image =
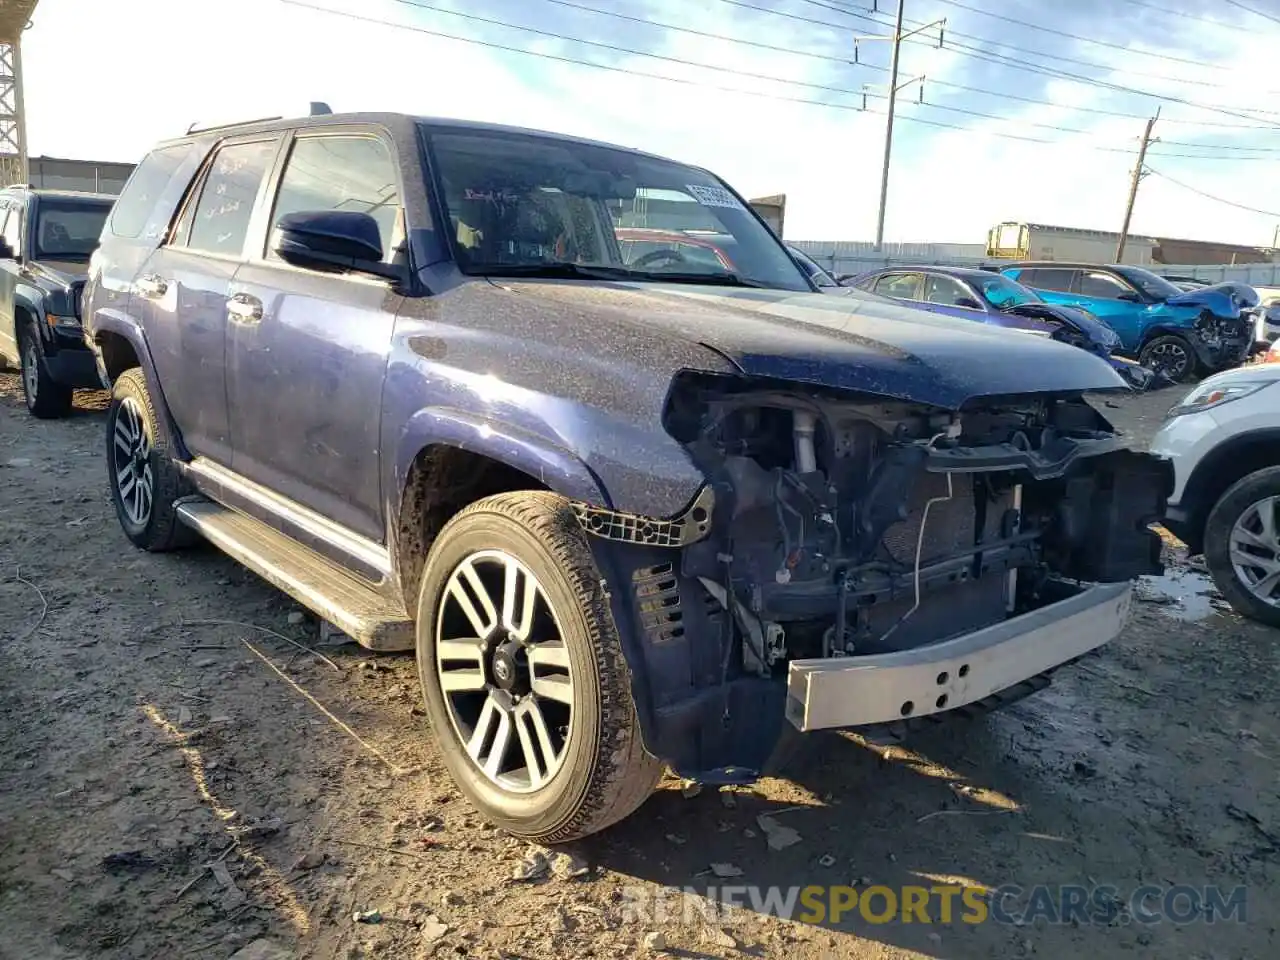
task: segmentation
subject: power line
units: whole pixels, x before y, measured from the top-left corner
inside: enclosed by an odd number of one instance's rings
[[[1280,24],[1280,19],[1274,15],[1260,11],[1246,5],[1238,0],[1226,0],[1229,4],[1254,15]]]
[[[1140,55],[1171,62],[1220,70],[1229,70],[1233,68],[1214,64],[1206,64],[1198,60],[1162,54],[1131,48],[1125,45],[1079,35],[971,6],[958,0],[937,0],[937,2],[973,13],[999,20],[1004,22],[1064,38],[1121,51],[1129,55]]]
[[[1046,53],[1040,50],[948,28],[947,33],[950,38],[962,38],[981,44],[988,44],[1033,57],[1143,78],[1213,88],[1229,87],[1229,84],[1173,75],[1147,72],[1056,53]],[[838,24],[760,6],[741,0],[718,0],[727,3],[811,23],[820,24],[839,29],[849,29],[849,24]],[[800,0],[806,3],[856,19],[886,27],[887,23],[876,19],[867,12],[852,11],[841,3],[827,2],[823,0]],[[975,49],[964,44],[949,44],[951,49]],[[920,25],[922,21],[907,18],[906,22],[913,26]]]
[[[1141,72],[1057,54],[1047,54],[998,40],[993,40],[952,29],[947,31],[950,41],[946,48],[961,55],[1014,70],[1033,73],[1115,91],[1176,103],[1189,107],[1274,126],[1277,121],[1269,119],[1267,115],[1280,117],[1276,111],[1248,108],[1248,114],[1219,105],[1198,103],[1187,99],[1072,73],[1055,66],[1030,62],[954,41],[956,37],[969,38],[981,44],[989,44],[1060,62],[1077,64],[1104,71],[1172,82],[1215,88],[1231,85],[1183,77]],[[849,29],[849,24],[838,24],[774,10],[739,0],[718,1],[842,30]],[[803,1],[887,28],[884,22],[846,8],[817,0]],[[1259,90],[1255,93],[1280,95],[1280,91]],[[922,21],[907,19],[910,24],[919,25]],[[1192,121],[1172,121],[1186,124]]]
[[[721,72],[752,79],[792,85],[823,92],[864,98],[888,100],[888,95],[825,84],[816,83],[710,64],[600,41],[590,40],[561,33],[512,23],[508,21],[439,7],[419,0],[395,0],[406,6],[493,26],[520,31],[549,38],[695,68]],[[1011,120],[999,115],[957,106],[929,103],[922,100],[919,105],[928,108],[998,122],[1015,122],[1022,126],[1039,128],[1077,136],[1092,136],[1092,132],[1078,128],[1024,119]],[[1001,133],[1011,139],[1031,139]],[[918,122],[920,118],[907,116],[902,119]],[[1114,151],[1129,152],[1127,148],[1108,148]],[[740,88],[728,88],[741,93]],[[1211,145],[1196,145],[1206,149]],[[846,108],[859,109],[846,104]],[[824,101],[802,101],[822,103]]]
[[[1153,174],[1183,189],[1207,199],[1235,208],[1258,214],[1280,218],[1280,213],[1261,209],[1253,207],[1207,193],[1173,178],[1147,165],[1146,169],[1149,173]]]
[[[527,56],[632,76],[766,99],[861,113],[871,116],[885,116],[881,111],[867,110],[849,104],[773,94],[653,73],[512,46],[495,42],[352,13],[298,0],[278,0],[284,4],[353,20]],[[900,120],[920,125],[960,131],[1000,139],[1046,145],[1062,145],[1063,141],[983,129],[977,129],[914,116],[901,116]],[[1271,159],[1262,157],[1237,157],[1228,159],[1201,155],[1167,154],[1168,159],[1214,160],[1221,162],[1232,162]],[[1092,150],[1115,153],[1131,153],[1126,147],[1083,145]],[[998,121],[1006,118],[992,117]]]
[[[1097,79],[1066,71],[1037,64],[1032,64],[999,54],[991,53],[960,45],[959,49],[967,51],[967,55],[997,65],[1058,79],[1062,79],[1113,91],[1146,97],[1158,101],[1178,104],[1192,108],[1251,121],[1256,124],[1269,124],[1264,129],[1276,129],[1277,121],[1261,114],[1271,114],[1275,112],[1258,110],[1251,113],[1243,113],[1227,107],[1200,103],[1170,94],[1154,93],[1149,90]],[[957,45],[952,42],[951,49],[956,49]]]
[[[837,64],[843,66],[850,66],[848,58],[696,29],[613,10],[606,10],[569,0],[544,0],[545,3],[675,32]],[[1060,104],[1053,101],[942,80],[930,78],[929,84],[978,95],[1070,110],[1076,112],[1144,121],[1147,115],[1095,107],[1083,107]],[[1164,122],[1231,129],[1250,130],[1266,130],[1271,128],[1254,124],[1239,124],[1193,119],[1166,118]],[[874,72],[887,73],[889,69],[877,64],[863,63],[857,65]]]
[[[1125,0],[1132,5],[1149,9],[1167,15],[1175,16],[1192,21],[1236,32],[1251,33],[1250,29],[1238,25],[1199,16],[1141,0]]]

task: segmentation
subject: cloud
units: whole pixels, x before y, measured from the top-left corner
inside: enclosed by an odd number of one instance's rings
[[[852,65],[853,36],[887,32],[889,27],[832,10],[850,1],[747,0],[794,15],[779,16],[716,0],[650,0],[615,7],[615,0],[573,0],[699,31],[805,52],[790,54],[640,24],[538,0],[414,0],[527,28],[488,25],[390,0],[315,0],[368,17],[610,67],[613,71],[534,57],[311,11],[269,0],[120,0],[104,3],[44,0],[23,45],[31,152],[99,159],[137,159],[155,141],[182,133],[191,122],[301,113],[310,100],[326,100],[336,109],[377,109],[471,118],[561,131],[634,146],[711,168],[749,195],[788,194],[787,233],[797,239],[869,239],[874,233],[885,125],[883,100],[870,99],[871,113],[790,102],[786,98],[860,106],[861,97],[815,87],[883,90],[888,44],[863,42]],[[926,73],[925,105],[914,104],[915,88],[903,92],[895,134],[887,233],[889,239],[981,242],[990,224],[1010,218],[1115,230],[1122,214],[1134,149],[1154,99],[1012,68],[1002,57],[1200,103],[1217,104],[1265,123],[1279,120],[1265,74],[1242,64],[1266,65],[1280,26],[1214,9],[1224,28],[1103,0],[1054,5],[1007,3],[1001,14],[1121,45],[1127,52],[1027,29],[934,1],[910,8],[917,21],[948,17],[948,47],[904,44],[902,77]],[[1151,165],[1206,192],[1270,210],[1280,210],[1280,191],[1260,153],[1216,151],[1213,146],[1280,146],[1272,133],[1207,124],[1250,124],[1247,120],[1165,101],[1157,133],[1165,140],[1213,147],[1153,146]],[[1269,243],[1274,219],[1213,203],[1152,176],[1142,186],[1134,222],[1135,231]],[[536,35],[528,27],[684,61],[678,63]],[[1042,106],[956,89],[955,83],[1048,102]],[[1143,52],[1203,61],[1195,67],[1144,56]],[[946,107],[998,115],[997,121],[949,111]],[[1179,159],[1186,153],[1215,153],[1217,161]],[[1098,115],[1089,108],[1135,114],[1134,119]],[[930,126],[918,120],[963,125],[964,132]],[[800,84],[754,79],[741,73],[781,77]],[[1052,144],[1018,142],[1000,135],[1052,140]],[[644,78],[634,73],[658,74],[684,83]]]

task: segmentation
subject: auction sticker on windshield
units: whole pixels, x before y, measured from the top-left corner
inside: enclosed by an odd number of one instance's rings
[[[695,185],[686,185],[686,188],[696,201],[705,206],[720,207],[742,210],[743,206],[733,194],[722,187]]]

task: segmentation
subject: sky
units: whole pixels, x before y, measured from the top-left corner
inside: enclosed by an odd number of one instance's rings
[[[313,99],[339,110],[388,110],[516,124],[623,144],[709,168],[748,197],[787,194],[786,237],[796,240],[873,240],[885,141],[889,43],[867,38],[892,34],[893,1],[831,0],[297,0],[42,0],[23,39],[28,144],[31,155],[136,161],[157,141],[183,133],[191,124],[304,113]],[[906,0],[904,32],[945,17],[940,49],[938,27],[926,28],[903,43],[886,220],[885,241],[980,243],[995,222],[1021,221],[1119,230],[1145,119],[1160,110],[1133,218],[1132,233],[1271,246],[1280,219],[1280,78],[1269,67],[1280,44],[1279,0]]]

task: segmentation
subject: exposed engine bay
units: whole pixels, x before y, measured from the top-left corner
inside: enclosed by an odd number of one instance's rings
[[[682,550],[680,575],[698,582],[727,616],[722,617],[732,671],[765,678],[781,676],[792,659],[853,657],[930,645],[1001,621],[1067,597],[1079,582],[1113,583],[1160,570],[1160,539],[1148,526],[1159,516],[1168,484],[1167,463],[1126,449],[1106,420],[1080,397],[1034,395],[973,401],[957,412],[904,401],[735,377],[688,373],[678,378],[669,399],[664,425],[687,449],[716,492],[709,533]]]

